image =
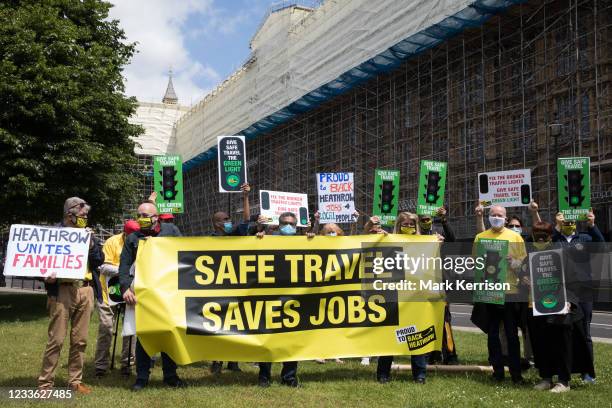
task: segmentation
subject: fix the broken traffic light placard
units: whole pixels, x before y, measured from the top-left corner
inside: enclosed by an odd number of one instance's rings
[[[586,157],[575,157],[573,158],[561,158],[557,160],[558,196],[559,206],[559,210],[563,213],[566,220],[585,220],[591,206],[590,181],[590,158]]]
[[[372,214],[379,217],[382,225],[393,225],[395,221],[398,212],[399,192],[399,180],[400,172],[396,170],[390,170],[376,169],[375,177],[374,196],[373,209]]]
[[[181,156],[175,155],[173,156],[154,156],[154,190],[157,194],[156,203],[159,213],[183,213],[183,192],[182,169]]]
[[[447,163],[427,160],[421,160],[417,201],[417,214],[422,215],[435,215],[438,209],[443,205],[446,180],[447,167]]]

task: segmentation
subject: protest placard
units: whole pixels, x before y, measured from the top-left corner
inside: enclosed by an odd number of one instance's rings
[[[86,273],[89,248],[90,234],[88,230],[80,228],[58,228],[54,227],[13,224],[10,230],[4,274],[8,276],[43,277],[54,275],[58,278],[75,279],[83,279]]]
[[[308,201],[307,194],[260,190],[260,214],[268,219],[267,224],[274,225],[278,225],[278,220],[280,215],[285,212],[291,212],[297,216],[298,226],[307,226],[309,221],[308,210]]]
[[[354,186],[353,173],[317,173],[318,199],[319,223],[347,223],[355,221],[353,214],[355,212],[354,197]]]
[[[422,160],[420,169],[417,199],[417,215],[428,215],[432,216],[436,214],[438,209],[443,206],[446,181],[447,163],[427,160]]]
[[[516,170],[482,173],[478,173],[479,199],[480,203],[485,207],[496,205],[507,207],[528,206],[531,200],[531,169],[520,169]]]
[[[156,205],[159,213],[183,213],[183,183],[182,164],[181,157],[176,154],[171,156],[155,156],[153,161],[154,167],[154,191],[157,192],[156,201]]]
[[[240,188],[242,184],[247,183],[246,160],[245,140],[244,136],[218,136],[218,162],[219,184],[219,192],[241,192]]]
[[[566,220],[586,220],[586,216],[591,207],[590,174],[590,157],[574,157],[572,158],[559,158],[557,161],[558,196],[559,210],[563,213]]]
[[[534,316],[542,315],[563,314],[565,310],[565,304],[567,300],[565,286],[563,257],[561,250],[551,250],[547,251],[531,252],[529,256],[531,287],[531,291]]]
[[[393,226],[398,212],[399,204],[399,182],[400,172],[396,170],[375,169],[375,175],[373,209],[372,214],[379,217],[382,225]]]

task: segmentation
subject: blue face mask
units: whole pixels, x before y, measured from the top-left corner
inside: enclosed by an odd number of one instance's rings
[[[231,233],[233,230],[233,223],[231,222],[225,222],[224,225],[224,229],[225,233]]]
[[[286,224],[279,228],[280,235],[295,235],[296,233],[296,227],[293,227],[295,226],[288,224]]]

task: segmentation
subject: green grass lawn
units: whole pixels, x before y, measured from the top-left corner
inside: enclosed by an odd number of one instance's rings
[[[501,385],[493,384],[486,373],[429,373],[426,385],[412,384],[408,371],[394,372],[394,381],[382,386],[375,381],[375,359],[369,367],[360,366],[358,359],[346,360],[345,364],[330,362],[324,365],[308,362],[300,363],[299,376],[303,388],[291,389],[274,383],[269,389],[257,388],[257,368],[249,363],[241,363],[242,373],[223,372],[220,376],[211,376],[206,362],[179,368],[179,375],[191,385],[187,389],[171,390],[161,384],[161,370],[158,366],[153,370],[150,387],[139,393],[132,393],[129,389],[134,380],[133,376],[128,380],[122,379],[117,370],[99,381],[94,378],[93,358],[97,326],[97,315],[94,311],[90,332],[84,381],[94,389],[92,395],[79,397],[70,402],[47,402],[45,406],[63,405],[107,407],[145,407],[213,406],[217,407],[304,406],[349,406],[472,407],[476,406],[515,407],[609,407],[612,403],[612,344],[595,344],[597,384],[592,386],[583,385],[575,375],[571,392],[558,395],[532,390],[531,386],[513,386],[509,380]],[[3,347],[0,362],[0,387],[34,387],[40,368],[48,321],[45,310],[46,297],[39,295],[0,294],[0,343]],[[461,363],[485,365],[487,357],[485,335],[457,331],[456,340]],[[56,376],[56,386],[66,386],[67,341]],[[538,380],[536,370],[531,369],[524,375],[531,384]],[[274,364],[272,373],[277,381],[281,365]],[[19,402],[20,406],[39,406],[40,402]],[[399,362],[409,362],[404,356]]]

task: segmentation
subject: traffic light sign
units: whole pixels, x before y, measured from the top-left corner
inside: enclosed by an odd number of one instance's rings
[[[161,172],[160,172],[162,177],[161,184],[162,189],[161,192],[163,199],[167,201],[170,201],[175,199],[178,192],[176,189],[177,181],[175,178],[177,173],[173,166],[164,166]]]
[[[372,213],[380,218],[382,225],[392,226],[395,221],[398,210],[399,196],[399,171],[395,170],[388,170],[376,169],[375,175],[373,209]]]
[[[583,181],[584,177],[580,170],[569,170],[566,176],[565,176],[567,183],[565,188],[568,193],[566,199],[567,203],[572,207],[580,207],[585,197],[581,194],[584,188]]]
[[[444,205],[444,196],[446,181],[447,167],[447,163],[427,160],[421,160],[417,196],[417,214],[422,215],[434,216],[439,208]]]
[[[183,213],[183,185],[182,164],[181,157],[176,154],[171,156],[154,156],[153,161],[153,184],[156,195],[156,205],[160,214],[167,213]]]
[[[427,177],[427,181],[425,199],[428,204],[433,204],[437,202],[439,197],[438,193],[440,189],[440,185],[439,184],[440,180],[440,176],[439,172],[435,171],[430,171]]]
[[[557,161],[557,189],[559,210],[563,213],[565,219],[569,221],[586,220],[587,215],[591,207],[590,168],[590,157],[572,157],[570,158],[559,158]]]
[[[395,187],[393,181],[383,181],[381,186],[380,201],[379,205],[380,209],[383,214],[390,214],[394,207],[393,200],[394,197],[393,192]]]

